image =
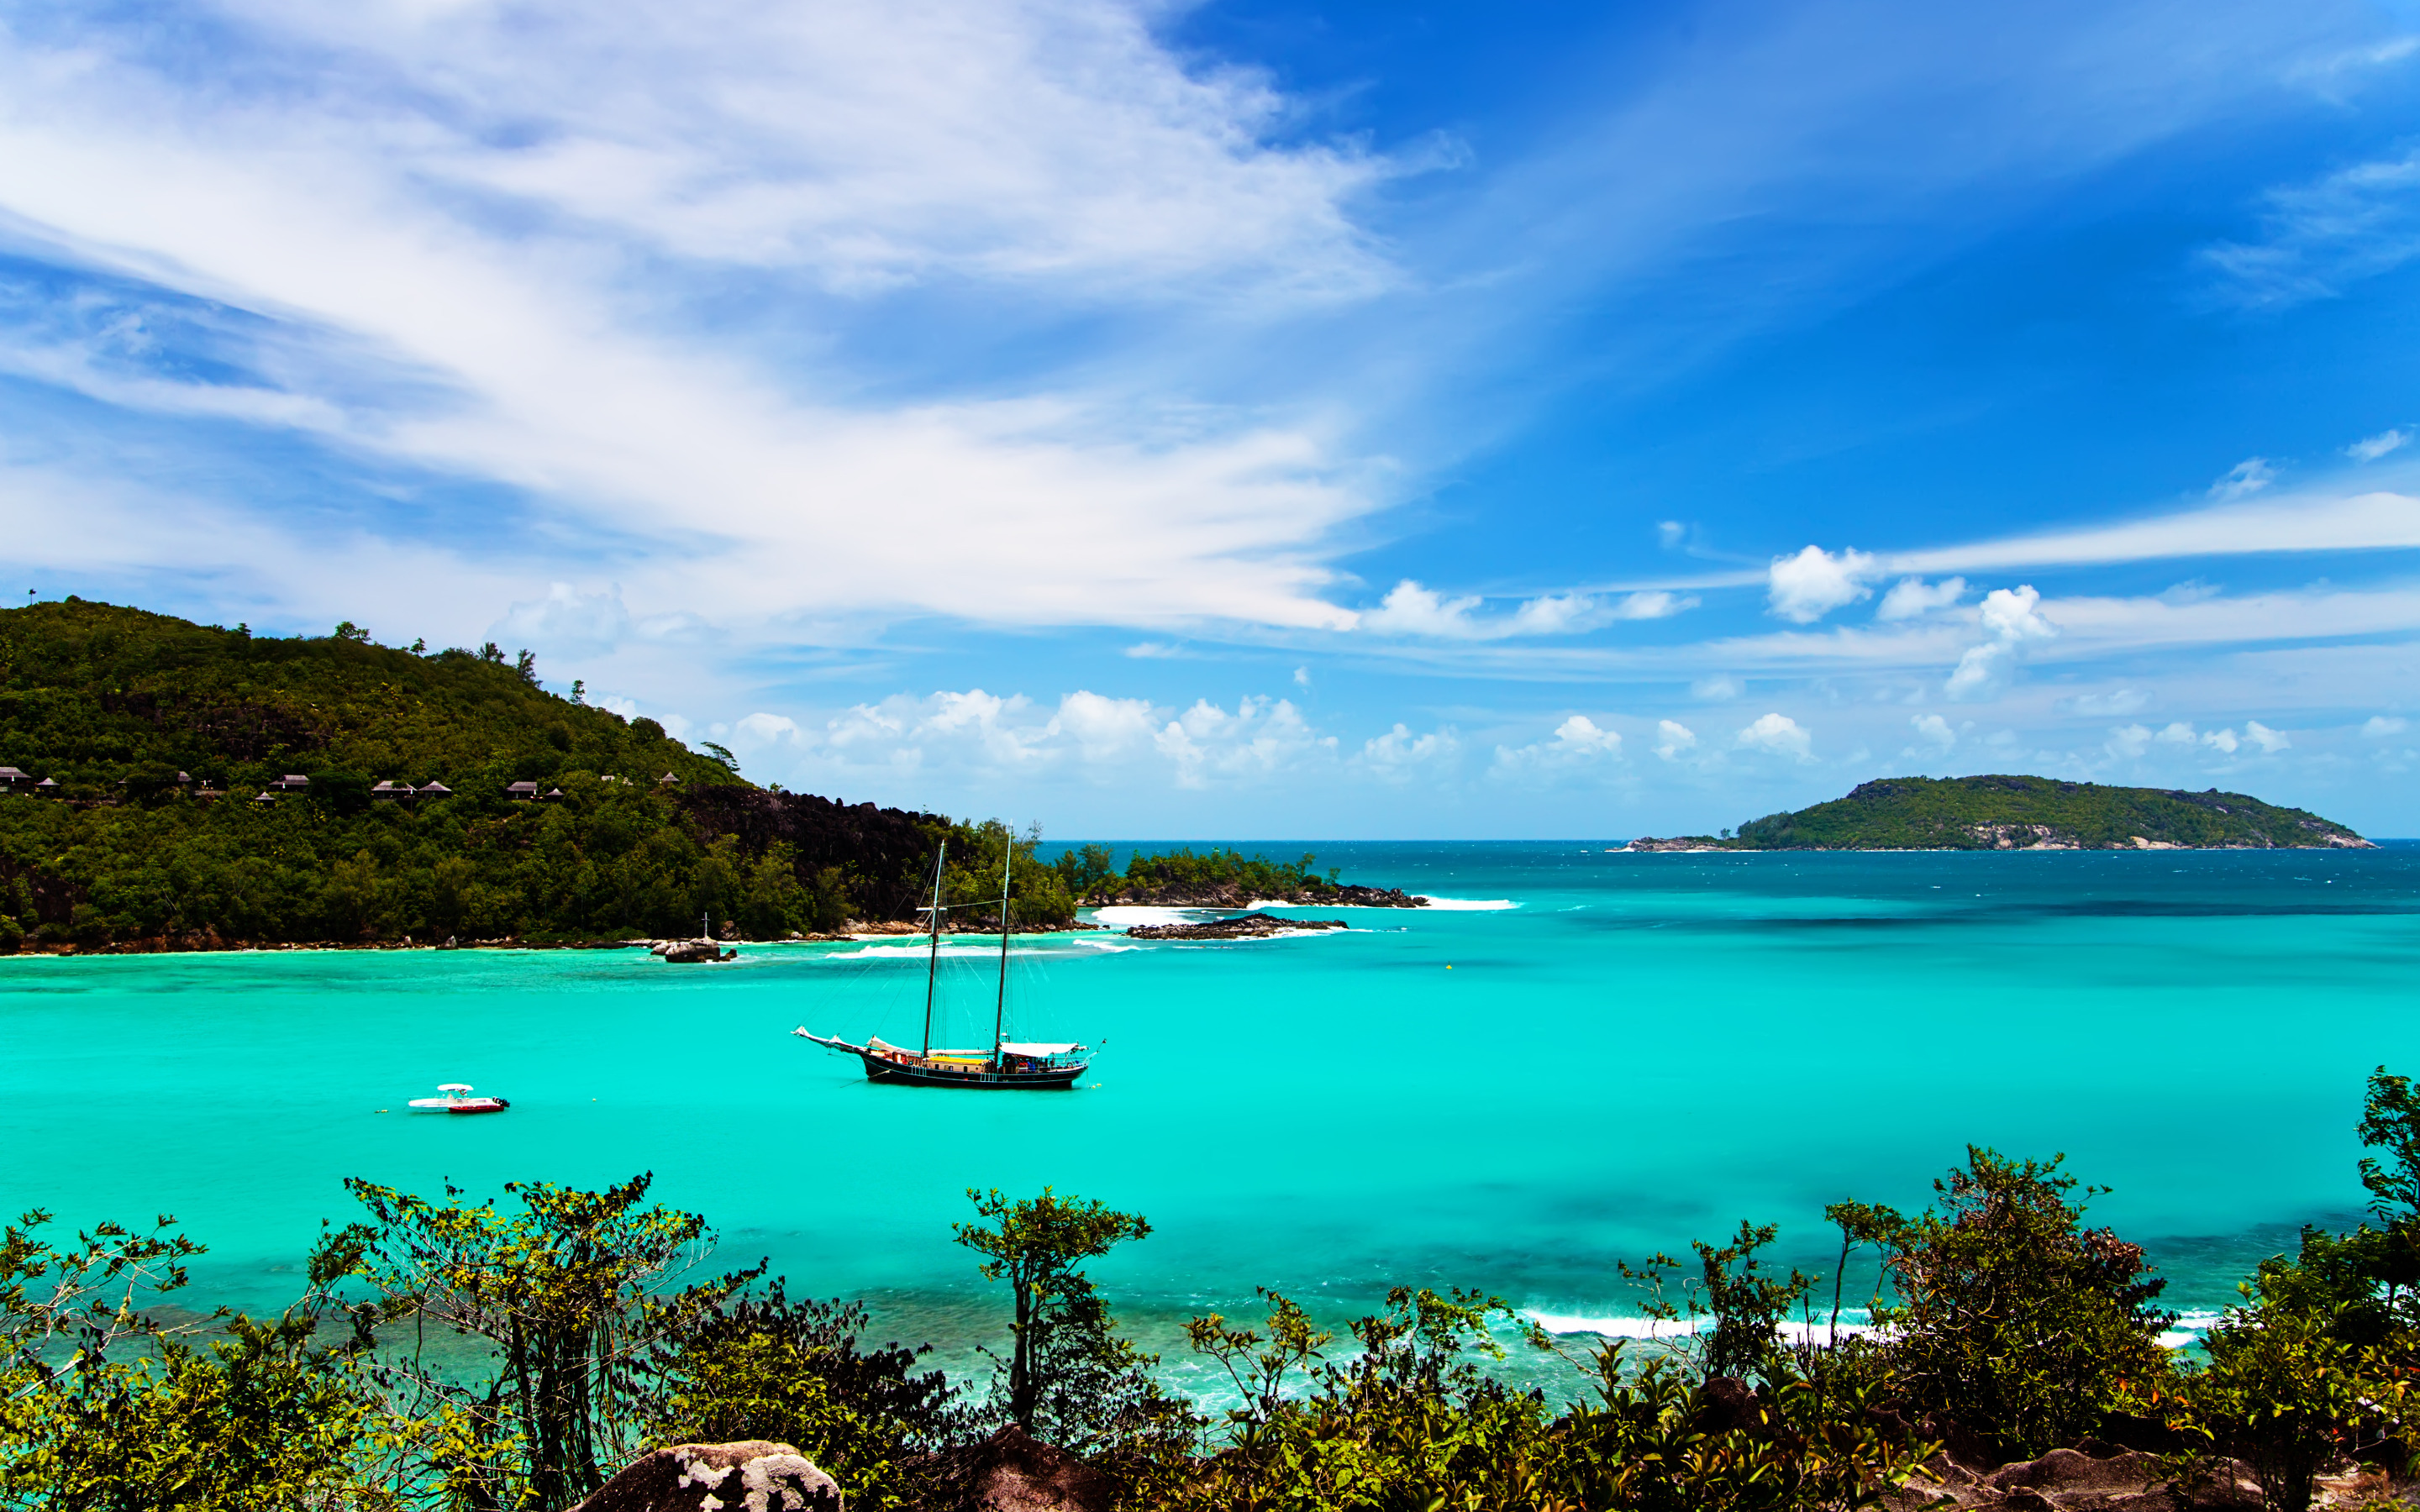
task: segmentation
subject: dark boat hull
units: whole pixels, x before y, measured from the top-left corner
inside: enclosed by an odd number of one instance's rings
[[[902,1063],[875,1055],[861,1055],[867,1077],[872,1082],[919,1086],[993,1090],[1069,1090],[1088,1068],[1089,1062],[1037,1071],[993,1071],[984,1068],[958,1069]]]

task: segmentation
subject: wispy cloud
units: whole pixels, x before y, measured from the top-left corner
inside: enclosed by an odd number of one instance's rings
[[[1695,595],[1657,590],[1611,596],[1576,593],[1542,595],[1520,602],[1509,612],[1490,616],[1482,612],[1487,600],[1477,594],[1448,596],[1407,578],[1391,589],[1376,608],[1359,613],[1357,623],[1361,629],[1382,635],[1423,637],[1452,640],[1482,640],[1575,634],[1620,621],[1656,620],[1682,613],[1700,602]]]
[[[2219,242],[2201,251],[2200,259],[2215,275],[2220,296],[2244,305],[2274,308],[2339,295],[2354,284],[2396,269],[2420,255],[2420,152],[2352,164],[2304,184],[2276,188],[2266,195],[2261,237],[2255,240]]]
[[[2409,444],[2413,433],[2406,428],[2397,427],[2362,440],[2345,447],[2345,455],[2364,463],[2374,461]]]

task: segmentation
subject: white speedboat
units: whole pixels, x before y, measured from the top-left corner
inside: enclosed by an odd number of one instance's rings
[[[508,1101],[501,1097],[473,1095],[473,1088],[464,1084],[443,1084],[439,1087],[440,1097],[411,1100],[408,1105],[415,1111],[455,1114],[480,1114],[503,1111],[509,1106]]]

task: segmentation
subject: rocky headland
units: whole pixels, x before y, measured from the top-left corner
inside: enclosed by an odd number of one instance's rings
[[[2303,810],[2278,807],[2242,794],[2118,787],[2024,776],[1996,775],[1957,779],[1888,779],[1863,783],[1843,798],[1751,821],[1721,835],[1632,839],[1625,850],[1652,853],[1793,850],[1987,850],[2368,849],[2374,844],[2347,826]]]

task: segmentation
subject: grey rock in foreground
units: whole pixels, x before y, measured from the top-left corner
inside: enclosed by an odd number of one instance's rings
[[[760,1440],[716,1444],[685,1444],[656,1451],[632,1463],[581,1504],[575,1512],[841,1512],[842,1497],[835,1481],[790,1445]]]

